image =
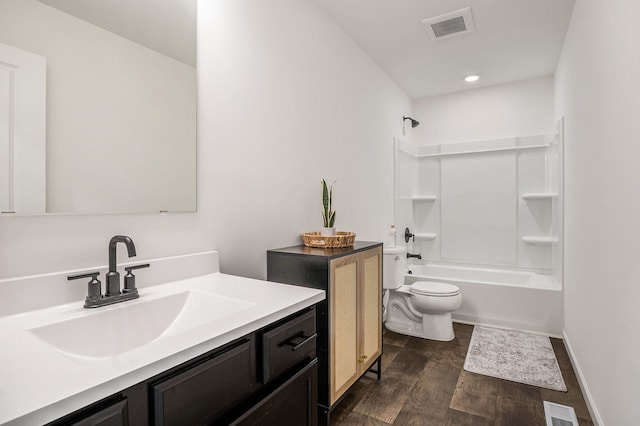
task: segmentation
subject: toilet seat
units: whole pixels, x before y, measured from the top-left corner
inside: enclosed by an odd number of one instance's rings
[[[419,295],[439,297],[446,297],[455,296],[461,293],[458,287],[454,285],[446,283],[436,282],[418,281],[413,283],[410,287],[410,292]]]

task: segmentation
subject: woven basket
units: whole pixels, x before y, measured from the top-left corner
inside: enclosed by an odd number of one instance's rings
[[[341,248],[353,246],[355,240],[356,234],[352,232],[336,232],[336,235],[330,236],[324,236],[319,232],[309,232],[301,234],[301,236],[305,246],[309,247],[324,248]]]

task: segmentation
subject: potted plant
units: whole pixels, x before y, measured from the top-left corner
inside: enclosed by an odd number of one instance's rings
[[[326,182],[323,178],[321,182],[322,190],[322,199],[323,209],[322,211],[324,227],[320,234],[324,236],[329,235],[335,235],[335,229],[334,225],[336,212],[332,208],[332,191],[333,183],[329,188]]]

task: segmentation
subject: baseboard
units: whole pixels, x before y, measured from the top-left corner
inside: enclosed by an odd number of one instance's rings
[[[598,411],[585,379],[584,375],[576,358],[565,329],[563,332],[563,338],[569,358],[577,377],[580,387],[585,398],[586,404],[595,426],[604,426],[604,423]]]
[[[493,321],[489,322],[485,322],[481,321],[453,317],[452,320],[454,323],[458,323],[470,325],[474,325],[495,328],[500,329],[520,331],[527,332],[533,334],[545,336],[555,338],[562,339],[564,336],[552,333],[526,329],[526,327],[519,324],[510,323]]]

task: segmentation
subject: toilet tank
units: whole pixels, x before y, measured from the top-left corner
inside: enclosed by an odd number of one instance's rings
[[[383,288],[390,289],[396,289],[404,284],[404,277],[406,266],[406,247],[396,246],[398,247],[389,247],[383,249]]]

